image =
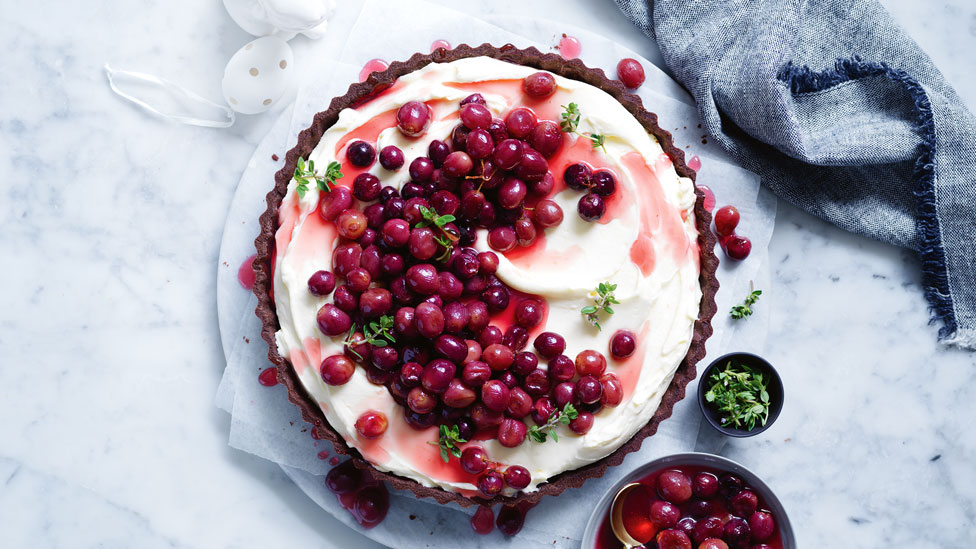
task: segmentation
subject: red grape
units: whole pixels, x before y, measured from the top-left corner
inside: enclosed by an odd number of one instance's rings
[[[550,73],[544,72],[536,72],[528,76],[523,79],[522,88],[525,93],[531,97],[538,98],[544,98],[554,93],[556,89],[556,85],[555,78]]]
[[[317,323],[322,332],[326,335],[334,337],[348,332],[351,327],[352,322],[348,314],[332,304],[325,304],[319,310],[317,314]]]
[[[380,165],[385,169],[392,171],[397,170],[403,166],[405,159],[402,150],[395,146],[389,145],[380,150],[379,159]]]
[[[569,424],[570,430],[579,435],[585,435],[592,427],[595,420],[593,414],[585,411],[580,411],[575,419],[571,420]]]
[[[431,110],[426,104],[418,101],[409,101],[398,109],[396,117],[398,127],[403,134],[411,137],[420,135],[426,131],[430,124],[432,119]]]
[[[373,163],[376,157],[376,153],[374,147],[365,141],[357,140],[348,145],[346,155],[351,164],[358,167],[368,167]]]
[[[578,212],[581,218],[591,222],[599,220],[604,214],[606,210],[605,204],[602,198],[598,195],[594,193],[589,193],[580,198],[578,205]]]
[[[531,146],[545,157],[551,157],[558,151],[563,141],[563,133],[558,125],[551,121],[542,121],[531,132],[528,139]]]
[[[624,58],[618,63],[617,68],[618,77],[627,88],[635,89],[641,86],[645,79],[645,74],[641,63],[634,59],[630,58]]]
[[[527,468],[517,465],[510,465],[505,472],[505,480],[508,485],[517,490],[525,489],[531,481],[531,475]]]
[[[385,432],[388,426],[388,421],[386,415],[381,412],[371,410],[362,414],[357,420],[355,424],[357,432],[362,436],[370,439],[379,437]]]
[[[527,430],[525,423],[518,419],[509,418],[505,418],[500,425],[497,435],[500,444],[505,447],[512,448],[519,446],[526,438]]]
[[[751,253],[751,241],[746,237],[738,235],[732,235],[727,239],[725,246],[727,255],[731,258],[737,260],[744,260]]]
[[[691,481],[690,477],[686,474],[680,471],[671,469],[663,472],[658,476],[656,484],[658,492],[665,500],[675,504],[681,504],[689,500],[692,494]]]
[[[481,402],[490,410],[500,412],[505,411],[508,406],[510,398],[510,389],[502,382],[498,380],[490,380],[481,386]]]
[[[470,130],[488,128],[492,120],[492,115],[488,108],[483,104],[476,102],[469,102],[461,107],[459,118],[462,124]]]
[[[575,361],[576,371],[582,376],[591,376],[598,377],[603,374],[607,366],[606,358],[599,352],[591,350],[584,350],[577,355]]]
[[[656,541],[658,549],[692,549],[692,544],[686,533],[680,530],[669,529],[661,531],[657,534]]]
[[[620,330],[613,335],[610,342],[610,353],[613,359],[620,360],[626,358],[632,355],[636,348],[636,337],[632,332],[625,330]]]
[[[331,272],[324,270],[320,270],[312,274],[307,283],[310,293],[317,296],[325,296],[332,292],[335,288],[335,277]]]
[[[345,187],[334,187],[330,192],[322,193],[320,197],[318,208],[318,212],[321,218],[327,221],[334,221],[341,212],[351,207],[353,203],[353,196],[351,191]]]
[[[511,111],[506,117],[505,122],[508,132],[512,136],[518,138],[523,138],[527,137],[537,124],[537,119],[535,114],[528,108],[520,107]]]
[[[554,200],[544,199],[537,203],[533,211],[533,219],[540,227],[547,228],[559,225],[563,219],[563,212],[561,208]]]
[[[600,401],[603,406],[611,407],[619,405],[623,398],[623,390],[622,385],[615,373],[605,373],[599,378],[603,389]]]
[[[714,218],[716,233],[720,236],[729,236],[733,234],[740,220],[740,214],[734,206],[728,205],[720,208],[715,211]]]
[[[379,196],[382,187],[380,181],[376,176],[369,173],[362,173],[355,177],[353,184],[353,193],[356,198],[365,202],[376,200]]]
[[[523,153],[523,142],[516,139],[505,139],[496,145],[492,159],[499,168],[506,170],[511,170],[518,164],[522,157]]]
[[[355,364],[345,356],[341,355],[332,355],[323,360],[320,367],[320,371],[323,381],[327,384],[333,386],[343,385],[351,379],[355,369]]]
[[[487,454],[483,448],[479,446],[467,446],[462,452],[460,460],[460,464],[463,470],[470,474],[478,474],[485,470],[488,458]]]
[[[561,336],[553,332],[543,332],[538,335],[534,341],[534,347],[539,354],[545,358],[551,359],[559,355],[565,350],[566,346],[565,339]]]

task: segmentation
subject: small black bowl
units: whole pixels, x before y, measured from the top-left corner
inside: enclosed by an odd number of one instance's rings
[[[782,409],[784,400],[784,391],[781,378],[769,362],[755,354],[741,352],[725,354],[716,359],[703,371],[699,380],[698,391],[698,400],[702,413],[711,426],[720,432],[731,437],[749,437],[762,433],[770,427],[778,417]],[[758,426],[752,430],[748,430],[722,426],[720,412],[706,402],[705,396],[710,386],[709,378],[715,368],[723,368],[730,360],[736,364],[749,366],[761,372],[767,381],[767,389],[770,399],[770,405],[768,418],[765,426]]]

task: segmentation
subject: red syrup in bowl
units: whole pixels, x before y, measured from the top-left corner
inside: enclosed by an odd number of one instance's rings
[[[326,476],[325,482],[328,489],[336,495],[341,505],[350,512],[357,521],[365,528],[372,528],[382,522],[389,510],[389,494],[384,484],[373,479],[368,472],[356,468],[350,459],[333,468]]]
[[[658,533],[669,528],[663,528],[652,520],[650,509],[654,502],[665,501],[660,493],[658,477],[666,471],[679,471],[691,479],[692,493],[691,498],[675,505],[680,512],[680,517],[670,529],[685,530],[694,547],[698,547],[706,539],[715,538],[724,540],[730,547],[736,546],[720,533],[713,535],[704,534],[706,528],[697,524],[710,519],[717,519],[724,526],[735,518],[730,501],[740,491],[753,489],[739,480],[740,488],[734,488],[734,483],[724,483],[718,479],[725,478],[726,472],[705,467],[680,466],[663,469],[635,481],[647,487],[635,489],[629,493],[624,503],[623,518],[625,527],[634,539],[653,546]],[[608,508],[597,533],[595,549],[620,549],[621,543],[614,535]],[[771,549],[782,549],[782,539],[776,522],[771,534],[763,539],[755,539],[750,532],[749,541],[741,545],[747,547],[760,547]],[[711,475],[711,483],[717,491],[711,495],[701,495],[695,480],[701,474]],[[772,514],[757,491],[758,500],[757,511]],[[749,523],[751,517],[738,517]],[[774,523],[778,517],[773,516]]]

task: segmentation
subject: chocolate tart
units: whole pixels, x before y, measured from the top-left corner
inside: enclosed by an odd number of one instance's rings
[[[535,504],[544,496],[555,496],[570,488],[579,488],[587,479],[601,477],[609,467],[619,465],[628,453],[638,450],[645,439],[655,433],[660,423],[672,415],[673,406],[685,396],[686,385],[696,377],[696,365],[705,355],[705,342],[713,331],[710,322],[716,312],[715,295],[719,286],[715,276],[718,260],[713,251],[716,239],[710,229],[711,215],[704,207],[704,194],[696,188],[695,212],[700,252],[700,285],[702,293],[698,318],[694,325],[692,342],[651,420],[626,443],[607,456],[591,464],[556,475],[533,492],[492,498],[468,497],[438,488],[424,486],[416,481],[378,470],[368,462],[331,427],[320,409],[304,388],[288,361],[279,354],[275,339],[279,324],[270,290],[273,286],[271,268],[279,208],[300,157],[308,157],[327,129],[337,121],[340,110],[357,105],[388,88],[401,76],[420,69],[432,63],[445,63],[465,58],[485,56],[516,64],[533,67],[587,83],[606,92],[619,101],[659,143],[670,157],[679,176],[695,179],[696,173],[686,165],[683,151],[673,145],[671,134],[658,126],[656,114],[644,110],[640,97],[629,93],[619,81],[609,79],[602,70],[588,68],[578,59],[566,60],[558,55],[543,53],[534,48],[519,49],[510,44],[499,47],[484,44],[476,47],[461,45],[451,50],[439,49],[430,54],[416,54],[404,62],[393,62],[385,71],[372,73],[366,81],[352,84],[345,95],[333,99],[328,109],[315,115],[312,125],[299,134],[297,145],[287,152],[282,169],[276,173],[274,188],[266,195],[267,209],[260,217],[260,233],[255,242],[257,254],[253,263],[256,279],[253,289],[258,301],[256,313],[262,323],[262,336],[269,346],[269,360],[276,365],[277,378],[287,389],[290,401],[300,409],[303,419],[313,425],[313,437],[332,441],[338,453],[350,455],[357,467],[398,489],[408,490],[418,497],[431,498],[440,503],[456,502],[464,508],[478,503]]]

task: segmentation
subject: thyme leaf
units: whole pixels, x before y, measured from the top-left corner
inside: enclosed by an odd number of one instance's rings
[[[745,298],[743,304],[735,305],[730,309],[730,316],[734,319],[741,319],[753,314],[751,306],[757,302],[763,291],[753,289],[752,282],[750,282],[751,293]]]
[[[594,296],[594,305],[583,307],[580,312],[584,316],[585,320],[598,329],[602,330],[599,320],[599,315],[601,311],[611,315],[615,313],[611,305],[620,303],[615,297],[614,292],[618,286],[609,282],[601,282],[598,286],[597,291],[590,294]]]
[[[442,424],[439,429],[439,438],[437,443],[428,440],[428,444],[440,447],[440,455],[442,460],[448,464],[451,454],[458,459],[461,455],[461,451],[457,444],[468,442],[460,437],[458,425],[449,426]]]
[[[310,185],[314,183],[321,192],[330,192],[331,188],[335,186],[337,180],[344,176],[341,172],[341,164],[335,161],[329,163],[323,175],[318,175],[315,169],[315,165],[313,160],[304,161],[306,160],[300,157],[296,164],[296,168],[293,175],[293,179],[297,182],[296,191],[300,198],[304,198]]]
[[[566,425],[578,417],[578,412],[571,403],[567,403],[564,407],[562,411],[557,411],[550,415],[547,421],[544,425],[540,426],[533,425],[528,432],[529,438],[538,443],[545,443],[551,434],[553,441],[558,442],[558,436],[556,431],[556,427],[561,424]]]

